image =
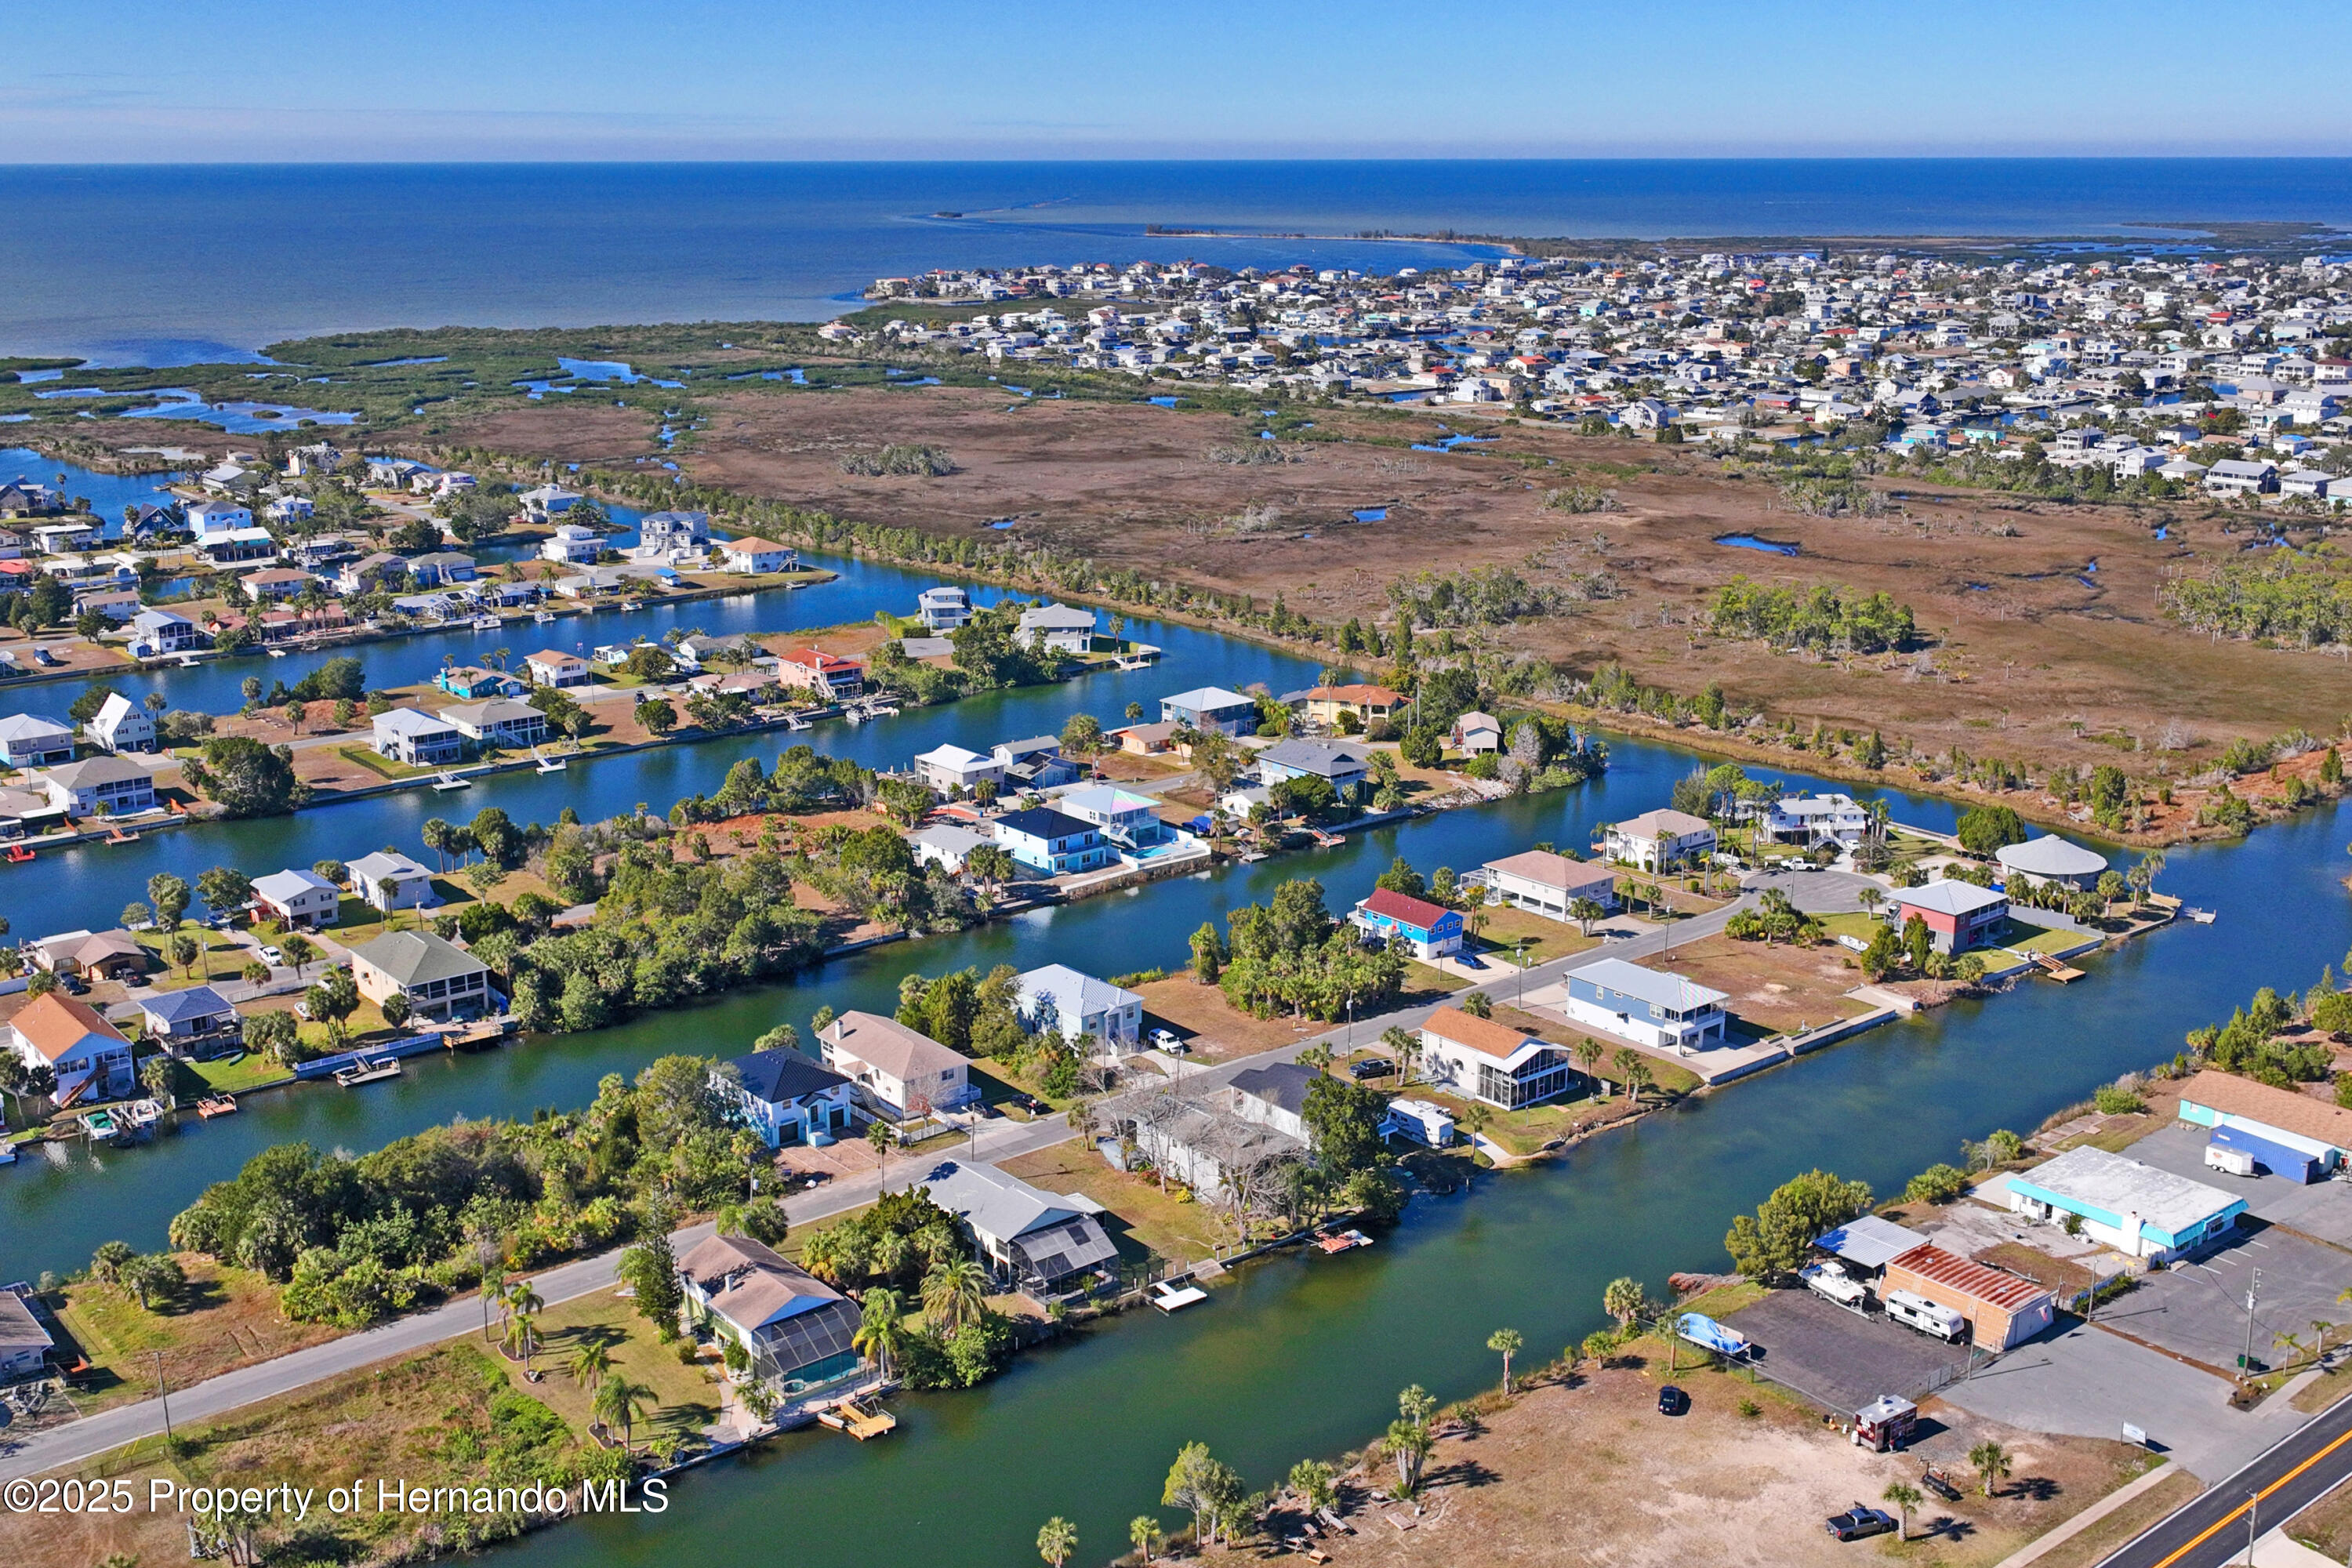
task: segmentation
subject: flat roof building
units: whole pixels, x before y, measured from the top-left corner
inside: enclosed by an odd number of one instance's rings
[[[2231,1230],[2247,1207],[2245,1201],[2216,1187],[2086,1145],[2071,1150],[2006,1181],[2011,1209],[2032,1220],[2050,1220],[2063,1213],[2080,1216],[2084,1234],[2131,1256],[2164,1261]]]

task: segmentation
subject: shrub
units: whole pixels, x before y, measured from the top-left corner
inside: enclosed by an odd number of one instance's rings
[[[1905,1197],[1907,1202],[1945,1203],[1956,1198],[1968,1189],[1968,1173],[1948,1163],[1938,1163],[1911,1178],[1905,1190]]]
[[[2120,1084],[2099,1086],[2094,1096],[2095,1106],[2100,1114],[2108,1116],[2130,1114],[2144,1111],[2147,1108],[2141,1098],[2132,1089]]]

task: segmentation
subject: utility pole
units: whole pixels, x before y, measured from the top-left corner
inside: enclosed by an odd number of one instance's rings
[[[2248,1541],[2246,1563],[2248,1568],[2252,1568],[2256,1538],[2258,1533],[2257,1518],[2261,1492],[2250,1490],[2248,1512]]]
[[[2241,1362],[2241,1379],[2251,1373],[2252,1368],[2255,1308],[2261,1279],[2261,1270],[2257,1268],[2252,1270],[2246,1297],[2247,1321],[2244,1353]]]

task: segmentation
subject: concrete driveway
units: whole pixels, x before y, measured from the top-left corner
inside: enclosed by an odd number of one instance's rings
[[[2202,1154],[2210,1135],[2206,1131],[2173,1124],[2159,1129],[2129,1147],[2127,1156],[2245,1198],[2250,1212],[2262,1219],[2352,1249],[2352,1184],[2329,1181],[2303,1184],[2266,1173],[2251,1178],[2237,1177],[2206,1167]],[[2347,1279],[2352,1279],[2352,1258],[2343,1260]]]
[[[2111,1439],[2119,1438],[2124,1422],[2139,1427],[2175,1461],[2209,1484],[2221,1479],[2309,1419],[2277,1397],[2247,1413],[2229,1408],[2230,1383],[2095,1326],[2064,1319],[2073,1327],[2049,1332],[1941,1390],[1940,1398],[1965,1410],[2026,1429]]]
[[[1866,1319],[1838,1307],[1807,1289],[1778,1289],[1726,1320],[1764,1351],[1757,1364],[1769,1376],[1801,1392],[1829,1409],[1849,1415],[1885,1394],[1919,1399],[1938,1374],[1963,1363],[1968,1348],[1939,1342],[1874,1315]]]

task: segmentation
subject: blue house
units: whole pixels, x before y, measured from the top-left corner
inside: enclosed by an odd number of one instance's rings
[[[1464,919],[1459,911],[1386,889],[1379,889],[1356,905],[1349,920],[1366,935],[1382,940],[1401,937],[1414,957],[1426,960],[1460,951]]]
[[[1011,813],[995,823],[996,838],[1018,864],[1050,876],[1084,871],[1116,863],[1118,849],[1104,840],[1096,826],[1046,806]]]
[[[1667,972],[1648,970],[1620,959],[1605,958],[1583,966],[1566,976],[1564,1010],[1575,1022],[1659,1049],[1703,1048],[1711,1039],[1721,1044],[1728,1023],[1723,1006],[1728,995]]]

